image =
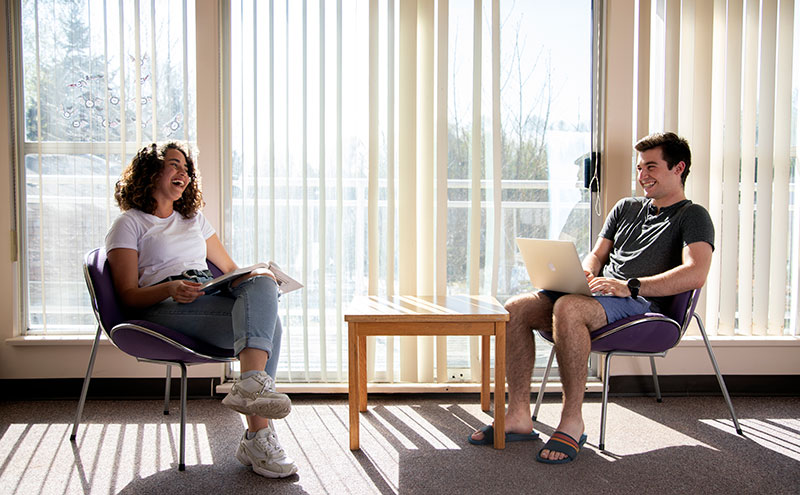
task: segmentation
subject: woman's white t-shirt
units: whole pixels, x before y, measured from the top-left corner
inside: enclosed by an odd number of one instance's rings
[[[125,211],[115,219],[106,236],[105,243],[106,253],[119,247],[138,251],[138,273],[139,287],[146,287],[157,283],[170,276],[180,275],[183,271],[192,269],[207,270],[206,257],[206,240],[216,233],[200,211],[192,218],[185,218],[175,210],[168,218],[162,218],[134,209]]]

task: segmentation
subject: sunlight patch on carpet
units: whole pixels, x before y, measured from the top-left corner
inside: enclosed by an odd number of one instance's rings
[[[377,409],[371,408],[372,416],[402,445],[406,450],[417,450],[418,448],[415,444],[398,430],[380,413],[381,409]],[[389,444],[393,444],[394,442],[389,441]]]
[[[440,450],[446,450],[451,449],[460,451],[460,447],[445,434],[423,417],[410,406],[387,406],[386,410],[408,426],[412,430],[435,449]]]
[[[627,456],[645,453],[670,447],[702,447],[712,450],[718,449],[665,424],[638,413],[621,405],[609,402],[607,406],[605,450],[613,456],[607,459],[612,461],[615,456]],[[584,403],[583,410],[585,429],[588,439],[585,447],[599,451],[601,403]],[[548,425],[552,431],[558,424],[560,413],[560,404],[548,404],[542,406],[535,428],[540,431],[541,425]],[[542,436],[546,442],[552,432],[545,429]],[[635,442],[630,440],[636,438]]]
[[[54,490],[61,491],[67,486],[69,490],[84,491],[88,488],[106,493],[113,493],[121,490],[137,478],[145,478],[163,470],[177,469],[180,424],[83,424],[79,426],[76,443],[69,441],[72,424],[11,424],[0,439],[0,465],[5,466],[0,473],[0,493],[40,493]],[[214,464],[206,425],[188,423],[186,427],[186,465]],[[71,465],[72,469],[53,469],[53,466]],[[41,444],[58,448],[40,448]]]
[[[772,451],[783,455],[800,462],[800,420],[792,418],[771,418],[763,420],[753,419],[739,419],[742,430],[746,438]],[[705,419],[700,422],[734,435],[739,436],[731,419]]]

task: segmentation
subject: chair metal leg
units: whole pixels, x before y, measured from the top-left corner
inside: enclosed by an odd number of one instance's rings
[[[538,413],[542,400],[551,369],[555,354],[555,349],[556,348],[552,347],[545,372],[544,373],[542,381],[539,392],[537,393],[537,397],[535,406],[534,411],[532,416],[532,420],[536,421]]]
[[[736,415],[726,386],[722,376],[713,352],[706,332],[702,321],[699,315],[695,312],[694,316],[696,319],[700,330],[713,367],[720,387],[729,409],[737,432],[739,435],[744,436]]]
[[[606,353],[606,358],[604,363],[603,378],[602,404],[601,409],[601,427],[599,445],[600,451],[605,450],[605,446],[604,442],[605,436],[606,419],[607,409],[608,395],[610,372],[610,364],[613,353]]]
[[[181,395],[180,402],[181,400],[180,415],[180,441],[179,464],[179,471],[185,471],[185,441],[186,419],[187,395],[187,368],[185,364],[181,362],[179,364],[181,368]]]
[[[169,403],[170,399],[171,379],[171,370],[172,366],[168,364],[166,367],[166,383],[165,388],[164,411],[164,415],[169,415]]]
[[[654,386],[657,402],[662,403],[662,397],[660,392],[660,388],[656,368],[655,359],[652,355],[650,358],[651,369],[653,378]]]
[[[101,327],[98,325],[97,332],[92,347],[86,375],[83,383],[82,390],[70,438],[71,442],[76,440],[77,428],[80,423],[85,402],[96,356],[99,343],[100,335],[102,331]]]

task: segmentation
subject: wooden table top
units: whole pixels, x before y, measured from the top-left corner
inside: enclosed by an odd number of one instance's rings
[[[509,317],[508,313],[493,296],[465,295],[450,295],[446,296],[394,296],[390,297],[368,296],[360,296],[355,298],[347,309],[344,318],[346,322],[443,322],[452,321],[455,315],[459,321],[508,321]]]

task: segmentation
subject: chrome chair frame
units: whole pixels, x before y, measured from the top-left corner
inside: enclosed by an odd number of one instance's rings
[[[605,450],[605,435],[611,359],[615,356],[649,357],[657,403],[662,401],[655,361],[654,357],[665,357],[668,351],[679,343],[683,337],[693,316],[697,322],[718,382],[730,412],[737,434],[744,435],[736,415],[726,386],[711,346],[701,318],[694,310],[693,300],[699,296],[700,288],[692,292],[681,324],[666,316],[646,316],[596,335],[591,339],[593,343],[625,329],[657,321],[673,324],[678,330],[678,337],[672,346],[660,352],[643,352],[618,350],[604,351],[598,351],[592,350],[591,352],[605,356],[602,375],[602,385],[601,429],[599,444],[600,450]],[[536,420],[549,377],[555,355],[555,347],[552,346],[547,365],[537,397],[532,419]]]
[[[90,296],[93,312],[98,323],[98,327],[93,343],[86,374],[83,382],[82,389],[70,438],[72,442],[76,441],[78,425],[80,424],[99,344],[101,333],[105,332],[111,342],[119,349],[136,358],[139,362],[143,362],[166,365],[166,381],[164,399],[164,415],[169,415],[169,409],[171,378],[171,366],[179,366],[181,370],[180,387],[180,445],[178,471],[185,471],[185,439],[187,396],[187,367],[192,365],[219,362],[230,362],[238,360],[233,356],[212,356],[192,349],[150,328],[131,322],[124,322],[114,325],[109,332],[104,326],[101,315],[100,302],[95,287],[95,283],[89,270],[90,258],[102,248],[98,248],[87,253],[84,262],[84,276]],[[115,334],[121,331],[133,331],[157,339],[181,352],[188,358],[196,362],[188,362],[182,359],[170,360],[153,359],[134,355],[120,348],[115,340]],[[209,267],[214,271],[219,272],[218,268],[209,261]]]

